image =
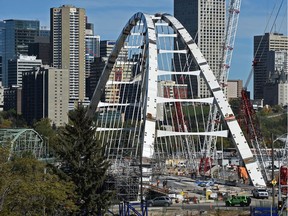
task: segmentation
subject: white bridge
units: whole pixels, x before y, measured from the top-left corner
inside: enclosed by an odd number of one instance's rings
[[[203,151],[205,136],[230,137],[244,162],[253,185],[264,186],[265,182],[255,159],[221,88],[207,62],[196,44],[187,31],[176,18],[168,14],[160,14],[150,15],[137,12],[128,22],[121,33],[103,71],[96,88],[87,115],[92,116],[97,115],[97,137],[106,149],[106,154],[113,163],[112,170],[116,176],[114,182],[121,184],[124,191],[136,189],[140,175],[143,182],[149,182],[153,171],[153,167],[156,162],[160,163],[169,158],[186,158],[191,169],[198,169],[196,162],[198,152]],[[212,108],[215,104],[218,109],[221,122],[226,130],[208,131],[207,126],[211,120]],[[199,77],[204,79],[211,93],[211,98],[199,98]],[[120,179],[126,176],[124,183]],[[128,196],[122,199],[130,199]]]

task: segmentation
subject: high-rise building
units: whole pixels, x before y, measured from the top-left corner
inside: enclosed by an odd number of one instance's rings
[[[32,43],[28,45],[28,55],[31,56],[36,56],[37,59],[41,59],[43,65],[50,65],[51,63],[50,56],[51,58],[50,51],[50,43],[40,42],[36,42],[38,43]]]
[[[52,52],[52,57],[53,67],[61,69],[69,69],[69,106],[71,107],[80,101],[84,101],[85,97],[85,30],[86,26],[85,9],[81,8],[77,8],[73,6],[69,5],[64,5],[58,8],[50,8],[50,14],[51,22],[50,33]]]
[[[31,56],[36,56],[37,59],[41,59],[43,65],[50,65],[51,63],[50,56],[51,58],[50,51],[50,43],[43,43],[37,42],[39,43],[33,43],[29,44],[28,49],[28,55]]]
[[[104,41],[100,41],[100,56],[104,58],[104,60],[107,60],[114,47],[116,43],[116,41],[114,40],[102,40]],[[128,58],[127,52],[128,54],[128,49],[126,48],[122,48],[118,56],[117,61],[127,61],[127,56]],[[123,44],[126,45],[126,44],[127,43]]]
[[[114,47],[116,43],[116,41],[114,40],[102,40],[100,43],[100,56],[102,57],[106,57],[108,58]]]
[[[227,96],[228,100],[237,98],[241,98],[241,92],[243,88],[243,81],[241,80],[228,80],[227,83]]]
[[[225,21],[226,11],[225,0],[216,0],[212,1],[202,0],[174,0],[174,16],[179,20],[189,33],[195,41],[206,59],[210,67],[216,76],[219,71],[220,54],[223,47],[223,42],[225,30]],[[197,86],[193,88],[194,90],[195,96],[205,97],[209,97],[210,93],[207,86],[202,78],[196,80]]]
[[[22,106],[23,116],[30,125],[34,120],[38,120],[42,118],[47,118],[51,119],[52,123],[58,126],[62,126],[68,122],[68,111],[69,89],[69,76],[68,69],[58,69],[47,66],[43,66],[32,69],[34,70],[27,72],[23,72],[23,81],[22,102]]]
[[[223,44],[225,31],[225,25],[226,9],[225,0],[174,0],[174,15],[186,29],[195,41],[206,59],[210,67],[216,76],[216,78],[220,70],[220,55],[223,48]],[[194,91],[197,92],[197,96],[204,97],[208,97],[211,95],[203,79],[201,78],[196,82],[198,86]]]
[[[8,84],[8,61],[13,58],[20,54],[28,55],[28,44],[34,42],[35,36],[39,36],[39,26],[40,24],[38,20],[18,20],[10,19],[8,20],[0,21],[0,56],[2,56],[2,74],[0,74],[0,79],[2,79],[3,84],[6,88]]]
[[[48,27],[46,26],[42,26],[40,27],[39,36],[44,37],[50,37],[50,30],[46,28]]]
[[[288,49],[288,37],[278,33],[265,33],[264,35],[254,36],[254,99],[263,99],[263,89],[265,84],[268,79],[269,75],[268,62],[268,52],[271,51],[279,51],[283,50],[287,51]]]
[[[267,56],[267,60],[268,78],[265,85],[264,86],[263,90],[264,104],[273,105],[288,105],[288,50],[283,50],[279,51],[269,51]]]
[[[36,56],[32,56],[20,55],[18,57],[11,59],[8,62],[8,86],[16,85],[18,86],[22,86],[22,74],[23,72],[32,70],[35,67],[37,67],[41,65],[42,64],[42,60],[40,59],[36,59]]]
[[[86,80],[87,81],[86,84],[87,88],[86,89],[86,96],[91,100],[92,97],[99,80],[104,67],[105,67],[106,62],[104,61],[102,57],[97,57],[93,60],[95,61],[90,64],[91,68],[90,73]]]
[[[10,86],[8,87],[10,88],[5,88],[4,91],[4,111],[8,111],[9,110],[14,109],[18,115],[21,115],[22,113],[22,87],[14,85]]]
[[[90,68],[90,73],[87,78],[87,84],[86,93],[90,100],[91,100],[92,97],[95,89],[97,85],[101,75],[109,56],[113,49],[116,43],[115,40],[103,40],[105,41],[100,41],[100,47],[99,51],[100,57],[96,57],[92,63],[91,61]],[[89,26],[91,25],[87,26],[86,29],[88,28],[93,29],[93,26]],[[122,55],[122,52],[120,52],[119,56]]]
[[[28,55],[31,56],[36,56],[37,59],[41,59],[43,65],[51,65],[52,62],[51,57],[50,35],[50,30],[40,30],[39,36],[35,36],[34,42],[28,44]],[[48,34],[43,34],[43,32],[48,32]]]
[[[128,62],[128,49],[124,47],[120,51],[117,59],[109,77],[110,82],[111,81],[129,81],[132,75],[133,71],[133,64],[131,64],[131,61],[136,61],[135,58],[132,60],[130,60],[130,65]],[[93,65],[92,67],[94,71],[91,70],[92,74],[92,76],[90,76],[90,85],[91,83],[90,91],[90,95],[93,94],[95,88],[94,85],[97,84],[98,80],[100,76],[101,75],[109,56],[113,49],[116,43],[114,40],[103,40],[105,41],[100,41],[100,58],[97,58],[98,66]],[[120,89],[119,85],[111,84],[113,85],[106,86],[105,95],[105,101],[108,102],[114,102],[119,101],[120,97],[119,96]]]
[[[94,61],[100,62],[100,36],[98,35],[94,35],[94,26],[92,23],[88,23],[87,18],[86,16],[86,27],[85,34],[86,32],[85,41],[86,51],[85,60],[86,66],[85,64],[86,74],[86,95],[89,99],[90,100],[94,91],[95,87],[92,80],[94,79],[95,71],[92,71],[93,66],[95,70],[95,66]],[[100,63],[100,67],[104,67],[102,69],[105,67],[101,64]],[[93,90],[90,89],[93,88]]]
[[[86,50],[85,56],[85,60],[86,66],[85,64],[86,74],[86,78],[89,77],[91,69],[91,63],[93,63],[95,58],[98,57],[100,57],[100,36],[98,35],[94,35],[94,29],[93,24],[89,23],[87,23],[86,26],[85,44]]]

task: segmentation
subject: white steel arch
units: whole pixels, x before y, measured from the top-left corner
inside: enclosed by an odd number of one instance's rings
[[[152,19],[153,17],[149,15],[139,12],[132,16],[126,25],[123,29],[120,35],[112,52],[109,57],[108,62],[105,67],[95,90],[87,113],[88,116],[93,116],[98,105],[100,101],[101,96],[104,92],[104,88],[107,82],[108,82],[109,76],[119,54],[121,49],[124,45],[125,40],[130,33],[133,27],[140,21],[146,31],[142,33],[145,34],[146,46],[147,52],[145,58],[147,58],[149,63],[147,66],[149,70],[145,71],[145,75],[143,78],[147,80],[147,85],[152,88],[145,88],[148,86],[143,86],[143,90],[150,96],[148,100],[144,102],[143,106],[145,107],[144,113],[148,113],[143,116],[144,129],[143,146],[142,157],[147,158],[152,158],[154,153],[153,148],[155,135],[155,131],[150,128],[155,128],[156,110],[157,84],[157,50],[155,30],[154,23]]]
[[[144,183],[151,180],[154,159],[164,154],[166,159],[178,157],[178,153],[193,163],[197,153],[197,143],[204,136],[227,136],[227,131],[209,132],[205,131],[207,117],[202,107],[215,102],[230,131],[229,135],[232,139],[244,162],[254,185],[265,185],[262,175],[222,90],[207,62],[192,38],[178,20],[169,14],[161,14],[149,15],[137,12],[128,22],[123,29],[110,56],[99,80],[89,107],[87,115],[92,117],[95,113],[98,117],[96,122],[98,137],[106,148],[108,157],[112,160],[117,170],[123,170],[122,176],[127,173],[128,167],[126,161],[132,167],[129,171],[129,176],[142,174]],[[202,76],[213,94],[213,98],[195,98],[190,87],[184,84],[176,82],[173,78],[175,74],[189,80],[196,77]],[[121,57],[121,52],[126,53],[126,57]],[[197,164],[192,164],[190,168],[196,168]],[[197,115],[198,109],[202,115]],[[137,171],[138,166],[143,167]]]
[[[180,23],[176,18],[169,15],[164,15],[163,18],[172,24],[173,27],[177,29],[177,31],[182,38],[186,43],[192,53],[200,68],[204,78],[209,88],[213,94],[215,100],[219,110],[222,116],[226,121],[226,122],[231,134],[231,137],[234,143],[244,162],[254,186],[265,186],[266,184],[261,173],[257,163],[255,160],[242,131],[227,100],[214,75],[204,57],[195,43],[192,38],[184,27]]]

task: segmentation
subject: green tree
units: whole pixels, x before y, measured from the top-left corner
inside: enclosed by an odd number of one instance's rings
[[[272,107],[272,111],[276,113],[283,112],[284,109],[283,108],[281,105],[275,105]]]
[[[106,211],[111,202],[112,197],[112,193],[106,190],[104,186],[104,183],[107,176],[107,171],[110,165],[109,161],[104,156],[104,149],[99,141],[96,140],[95,136],[96,132],[96,128],[92,126],[92,122],[91,118],[85,117],[86,109],[81,106],[79,106],[76,110],[69,113],[69,123],[59,132],[59,142],[55,151],[63,165],[62,169],[65,174],[70,177],[77,187],[76,192],[79,197],[78,204],[80,208],[80,213],[86,215],[99,215]]]
[[[52,127],[51,124],[51,120],[48,118],[42,118],[42,119],[34,123],[33,128],[40,134],[45,137],[49,137],[50,138],[54,136],[55,136],[55,132]]]
[[[12,121],[8,119],[3,119],[3,121],[1,123],[0,128],[11,128],[12,126]]]
[[[50,151],[54,148],[52,147],[57,144],[57,140],[56,136],[57,132],[52,126],[51,121],[49,118],[42,118],[42,119],[38,121],[33,124],[33,128],[41,135],[46,142],[48,142],[49,150]],[[50,153],[54,153],[52,152],[50,152]]]
[[[71,182],[65,182],[56,175],[52,173],[50,169],[46,167],[46,164],[37,160],[29,153],[25,154],[22,158],[16,157],[9,161],[7,161],[9,151],[1,146],[0,151],[1,155],[0,162],[0,169],[1,173],[0,178],[0,215],[41,215],[45,214],[50,215],[65,215],[66,213],[75,211],[77,207],[73,202],[75,185]]]
[[[4,111],[0,112],[0,128],[12,128],[27,127],[27,124],[22,115],[17,114],[15,110],[14,109],[10,109],[12,110]]]

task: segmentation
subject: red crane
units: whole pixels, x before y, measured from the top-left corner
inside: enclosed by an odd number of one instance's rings
[[[250,140],[250,147],[254,148],[254,153],[256,157],[256,159],[259,165],[265,181],[268,182],[268,176],[265,168],[266,166],[265,161],[269,161],[270,157],[267,151],[267,148],[262,134],[260,128],[259,120],[258,120],[256,112],[250,100],[250,97],[246,89],[248,85],[251,78],[251,76],[249,76],[247,81],[246,82],[244,87],[241,92],[241,100],[240,109],[238,117],[238,121],[240,126],[245,133],[247,140]],[[254,60],[252,66],[255,66],[258,62]],[[253,71],[253,67],[252,70],[250,71]]]

